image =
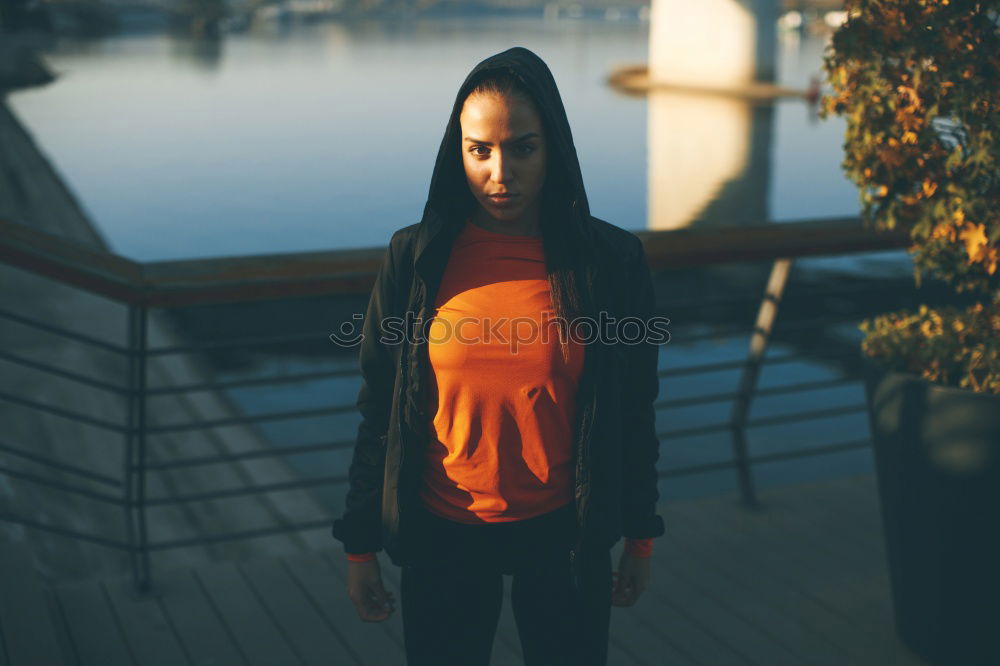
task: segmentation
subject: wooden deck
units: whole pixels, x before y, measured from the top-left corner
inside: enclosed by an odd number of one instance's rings
[[[864,476],[761,491],[762,511],[748,512],[731,496],[668,503],[662,508],[668,533],[655,544],[652,585],[633,608],[613,608],[609,665],[616,666],[863,666],[924,665],[901,644],[894,632],[874,477]],[[391,666],[404,664],[397,569],[381,554],[382,571],[397,598],[396,613],[384,623],[363,623],[356,617],[344,590],[345,557],[334,541],[329,549],[282,557],[157,571],[158,596],[137,600],[131,595],[127,579],[118,578],[61,584],[43,591],[65,663],[81,666],[217,666],[240,665],[269,666],[364,664]],[[510,577],[504,578],[507,595],[493,651],[493,665],[521,665],[519,645],[509,601]],[[613,552],[616,564],[622,543]],[[22,666],[11,657],[9,666]]]

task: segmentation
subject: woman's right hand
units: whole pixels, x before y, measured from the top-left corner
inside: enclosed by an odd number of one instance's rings
[[[382,582],[379,566],[377,558],[366,562],[348,562],[347,592],[360,618],[365,621],[375,622],[387,620],[394,610],[395,601],[392,592],[386,590]]]

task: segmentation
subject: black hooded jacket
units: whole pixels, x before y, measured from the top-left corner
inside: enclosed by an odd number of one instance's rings
[[[563,198],[561,211],[573,231],[588,241],[587,270],[596,285],[591,309],[619,318],[630,316],[646,323],[655,313],[652,279],[641,242],[636,235],[590,215],[579,164],[567,117],[554,79],[545,62],[527,48],[514,47],[479,62],[460,87],[438,153],[422,220],[393,233],[368,303],[359,355],[362,381],[356,404],[362,416],[350,469],[344,516],[333,521],[332,533],[350,554],[385,550],[395,565],[409,563],[418,528],[410,522],[408,508],[419,500],[428,419],[423,400],[429,369],[426,339],[419,334],[434,316],[434,300],[455,238],[461,230],[472,202],[461,161],[460,111],[467,95],[487,69],[510,68],[534,95],[543,123],[550,159],[545,181],[558,180]],[[575,500],[579,528],[576,548],[609,548],[622,537],[649,538],[664,534],[663,519],[656,513],[659,449],[653,404],[659,392],[657,344],[647,339],[638,344],[597,342],[586,344],[583,374],[578,391],[575,430]],[[378,326],[388,317],[404,318],[406,327]],[[410,334],[391,339],[393,330]]]

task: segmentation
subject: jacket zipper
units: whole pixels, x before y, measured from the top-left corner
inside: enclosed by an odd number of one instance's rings
[[[591,425],[593,418],[593,403],[596,397],[596,387],[595,392],[591,399],[590,403],[585,409],[581,429],[581,436],[579,445],[580,457],[580,463],[579,468],[583,471],[589,464],[589,438]],[[576,544],[570,553],[571,566],[575,561],[575,554],[582,544],[583,531],[589,511],[589,488],[586,495],[581,496],[581,501],[583,505],[583,511],[579,520],[579,528],[580,532]],[[588,472],[588,485],[590,480]]]
[[[399,465],[396,494],[397,524],[397,539],[401,538],[403,530],[401,492],[408,489],[408,478],[405,473],[405,462],[406,447],[402,437],[402,432],[408,427],[406,416],[408,412],[409,378],[409,371],[410,355],[412,351],[412,345],[408,342],[400,353],[400,385],[401,391],[400,408],[397,412],[397,418],[399,422],[399,430],[401,434],[399,444]],[[418,417],[423,420],[423,410],[418,394],[417,407]],[[415,304],[411,298],[407,305],[409,307]],[[417,279],[424,282],[422,276],[417,275]],[[418,356],[418,378],[420,369]],[[424,284],[424,289],[426,294],[426,285]],[[414,331],[410,331],[411,337]],[[423,387],[417,387],[419,391]]]
[[[401,506],[400,491],[405,481],[404,468],[404,461],[406,449],[402,435],[405,428],[406,394],[407,371],[405,366],[409,355],[401,349],[399,366],[401,395],[397,397],[399,401],[396,417],[398,421],[397,425],[400,436],[397,444],[399,448],[399,465],[395,496],[397,515],[397,539],[401,536],[403,523]]]

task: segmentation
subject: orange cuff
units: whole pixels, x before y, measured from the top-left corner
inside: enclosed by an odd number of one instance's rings
[[[642,558],[652,557],[653,538],[641,539],[627,539],[626,537],[624,551],[631,556]]]
[[[348,561],[355,562],[363,562],[370,561],[376,559],[376,554],[373,552],[366,553],[347,553],[347,557]]]

